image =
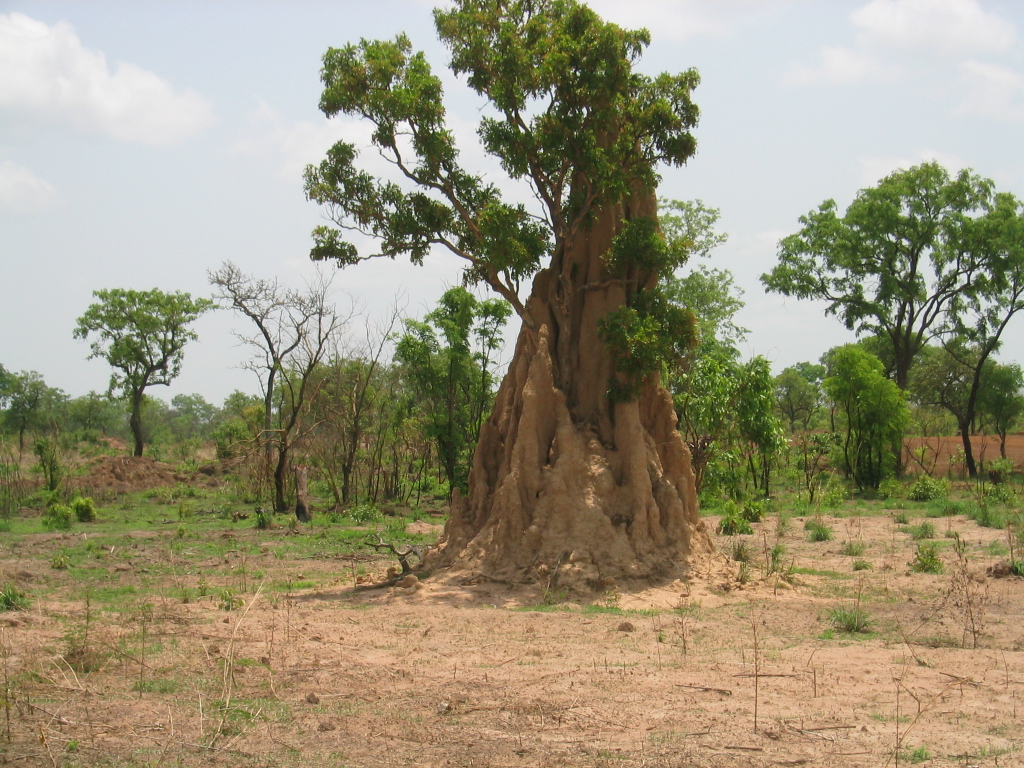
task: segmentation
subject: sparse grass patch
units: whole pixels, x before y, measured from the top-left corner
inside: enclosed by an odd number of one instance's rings
[[[846,541],[841,548],[841,553],[846,556],[857,557],[863,555],[866,550],[866,544],[862,541]]]
[[[30,601],[26,594],[16,586],[12,584],[7,584],[0,588],[0,611],[18,611],[27,610],[30,606]]]
[[[867,561],[862,559],[858,559],[853,562],[852,567],[853,571],[862,571],[871,569],[872,567],[871,563]]]
[[[805,523],[804,527],[807,532],[809,541],[814,542],[823,542],[833,540],[833,529],[819,518],[815,517]]]
[[[933,524],[929,522],[922,522],[922,523],[915,525],[909,527],[908,532],[914,540],[934,539],[936,535],[936,530]]]
[[[872,622],[870,616],[867,611],[863,609],[858,602],[841,605],[829,611],[829,620],[834,628],[844,633],[851,634],[867,632]]]

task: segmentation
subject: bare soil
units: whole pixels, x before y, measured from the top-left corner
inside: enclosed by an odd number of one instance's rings
[[[926,438],[920,437],[904,439],[906,461],[909,472],[927,471],[937,477],[952,474],[964,475],[966,470],[960,457],[964,445],[959,435]],[[984,435],[971,436],[972,451],[977,462],[987,462],[1000,458],[1000,442],[998,436]],[[1010,459],[1019,472],[1024,466],[1024,434],[1007,435],[1006,450],[1006,458]],[[912,459],[916,455],[919,461]]]
[[[378,579],[393,562],[369,557],[293,557],[286,531],[225,530],[223,556],[198,560],[168,532],[139,532],[81,567],[101,569],[109,590],[124,589],[130,606],[117,610],[96,600],[87,608],[75,588],[76,572],[51,569],[48,557],[80,541],[82,534],[38,535],[0,542],[2,580],[57,597],[36,599],[30,610],[0,614],[7,707],[0,715],[0,762],[35,766],[872,766],[895,765],[894,748],[901,744],[900,765],[929,756],[931,766],[1024,766],[1021,698],[1024,694],[1024,596],[1021,580],[985,575],[1006,559],[998,550],[1006,531],[983,529],[961,517],[934,520],[939,543],[948,529],[967,541],[979,634],[977,649],[965,624],[968,609],[952,590],[953,548],[942,549],[945,574],[913,574],[908,568],[916,543],[887,516],[830,520],[836,540],[811,544],[797,519],[783,538],[788,579],[762,575],[766,549],[777,542],[774,521],[744,539],[755,555],[741,584],[736,564],[719,555],[694,563],[688,579],[653,585],[619,584],[605,594],[580,594],[436,574],[416,588],[355,589],[359,566]],[[859,600],[873,622],[869,633],[849,635],[829,630],[828,610]],[[843,541],[864,542],[860,558],[842,555]],[[177,590],[209,593],[187,603],[173,596]],[[235,591],[243,603],[225,607],[225,588]],[[729,553],[735,540],[717,536],[718,549]],[[855,558],[869,562],[871,569],[853,572]]]

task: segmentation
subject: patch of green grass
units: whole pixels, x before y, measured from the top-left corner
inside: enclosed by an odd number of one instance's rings
[[[132,687],[134,691],[147,693],[172,694],[181,689],[180,681],[163,678],[165,679],[147,679],[136,681]]]
[[[30,606],[30,601],[26,594],[16,586],[12,584],[7,584],[0,588],[0,611],[18,611],[27,610]]]
[[[824,569],[817,569],[809,567],[792,567],[791,572],[795,574],[799,574],[819,576],[837,579],[846,580],[852,578],[849,574],[843,573],[837,571]]]
[[[868,612],[856,603],[848,603],[829,610],[829,621],[835,629],[848,634],[865,633],[870,628],[872,621]]]
[[[816,517],[805,523],[804,527],[807,532],[808,540],[812,542],[823,542],[833,540],[833,528]]]
[[[862,559],[858,559],[853,562],[852,567],[853,571],[862,571],[871,569],[872,567],[871,563],[867,561]]]
[[[752,557],[752,551],[749,542],[742,540],[733,541],[732,552],[732,561],[748,563]]]
[[[599,614],[606,614],[619,616],[650,617],[658,615],[657,609],[624,609],[617,606],[606,605],[598,603],[583,606],[582,613],[586,615]]]
[[[893,516],[893,520],[894,524],[899,525],[909,525],[910,520],[909,516],[906,511],[902,511]]]
[[[866,550],[866,544],[862,541],[846,541],[841,548],[841,553],[847,556],[858,557],[864,554]]]
[[[914,747],[903,750],[902,755],[903,760],[915,764],[925,762],[931,760],[933,756],[931,752],[924,745]]]
[[[934,525],[929,522],[923,522],[919,524],[910,526],[908,532],[914,540],[934,539],[936,535],[936,530]]]

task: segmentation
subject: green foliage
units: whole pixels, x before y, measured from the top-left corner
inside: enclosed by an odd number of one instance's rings
[[[939,548],[937,544],[933,543],[926,543],[922,542],[917,545],[913,559],[909,564],[912,571],[916,573],[941,574],[944,570],[944,566],[939,554]]]
[[[858,557],[866,551],[866,544],[862,541],[846,541],[841,548],[841,553],[846,556]]]
[[[844,433],[837,451],[839,463],[847,477],[852,478],[858,487],[876,489],[883,480],[893,474],[902,449],[902,436],[909,417],[905,394],[885,376],[881,361],[854,344],[831,349],[827,356],[829,377],[825,379],[824,388],[833,402]]]
[[[749,543],[744,540],[738,540],[733,543],[731,556],[733,561],[740,562],[749,562],[752,558],[752,552]]]
[[[74,518],[71,507],[61,504],[54,504],[47,507],[41,518],[42,524],[44,529],[54,531],[64,531],[71,530]]]
[[[838,509],[846,499],[846,490],[841,483],[835,482],[830,482],[826,487],[824,493],[821,498],[821,507],[828,510]]]
[[[618,376],[609,382],[608,398],[615,402],[637,399],[641,386],[648,376],[667,367],[678,367],[697,342],[696,322],[692,312],[669,301],[665,294],[657,289],[635,293],[629,303],[609,313],[598,321],[599,333],[615,363],[615,369]]]
[[[12,584],[5,584],[0,589],[0,611],[16,611],[27,610],[30,606],[30,602],[26,594],[16,586]]]
[[[364,525],[379,522],[384,518],[377,507],[371,504],[360,504],[354,506],[347,511],[347,515],[355,522],[360,525]]]
[[[898,499],[902,498],[904,490],[903,484],[895,478],[886,478],[880,482],[877,491],[878,498],[885,500]]]
[[[924,522],[910,527],[908,531],[913,540],[922,540],[935,538],[936,532],[934,525],[929,522]]]
[[[868,570],[872,568],[871,564],[867,561],[862,559],[858,559],[853,562],[852,567],[853,570],[856,571]]]
[[[806,522],[804,527],[807,532],[809,541],[814,542],[823,542],[832,540],[834,535],[832,527],[819,518],[812,518]]]
[[[829,621],[836,630],[851,634],[867,632],[870,628],[872,621],[867,611],[861,607],[859,603],[849,603],[829,610]]]
[[[893,173],[871,188],[860,190],[843,217],[838,215],[835,200],[828,200],[800,219],[802,230],[780,241],[778,266],[761,278],[767,289],[784,295],[829,302],[825,313],[838,316],[848,328],[864,335],[883,335],[896,342],[892,354],[896,383],[906,389],[912,360],[939,323],[964,310],[959,297],[971,288],[973,269],[984,257],[972,216],[984,213],[991,203],[992,183],[966,170],[952,178],[939,164],[931,162]]]
[[[256,507],[254,515],[254,525],[257,529],[266,530],[271,527],[273,519],[273,515],[271,511],[263,507]]]
[[[230,589],[225,588],[220,591],[218,607],[222,610],[227,611],[233,611],[241,608],[244,604],[243,599],[237,595]]]
[[[422,416],[427,437],[433,441],[442,464],[450,487],[467,491],[469,467],[481,426],[489,411],[496,382],[494,368],[496,355],[502,344],[501,330],[512,311],[507,302],[499,300],[480,301],[464,288],[456,287],[445,292],[435,310],[426,316],[425,322],[406,321],[406,331],[396,344],[395,357],[402,365],[411,388],[411,396]]]
[[[723,513],[718,525],[717,529],[720,534],[731,536],[736,535],[748,535],[753,533],[753,530],[748,519],[744,516],[742,511],[736,503],[728,500],[723,506]]]
[[[78,521],[84,523],[96,521],[96,507],[93,498],[77,496],[71,501],[70,506],[73,513]]]
[[[915,501],[929,501],[946,498],[949,494],[949,485],[947,481],[943,480],[938,480],[928,475],[924,474],[919,475],[908,491],[908,499]]]
[[[56,436],[40,437],[35,441],[34,450],[38,460],[38,467],[43,476],[46,489],[52,492],[59,488],[64,468],[61,460],[59,443]]]
[[[192,299],[188,293],[178,292],[169,294],[156,289],[149,291],[111,289],[92,292],[98,301],[90,306],[78,320],[74,333],[75,338],[90,339],[90,358],[104,358],[112,368],[108,392],[120,390],[132,404],[131,425],[135,442],[135,455],[142,455],[143,441],[141,414],[144,391],[151,386],[170,383],[181,371],[184,345],[198,336],[188,327],[214,304],[207,298]]]

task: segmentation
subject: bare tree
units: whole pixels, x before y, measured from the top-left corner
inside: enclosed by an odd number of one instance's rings
[[[209,282],[215,287],[214,298],[247,318],[257,327],[254,333],[235,332],[240,341],[253,349],[253,355],[244,366],[258,374],[264,402],[264,423],[260,441],[265,457],[266,477],[273,477],[275,510],[286,510],[285,491],[290,450],[297,440],[297,429],[308,409],[312,391],[312,375],[328,350],[332,339],[346,322],[329,302],[330,280],[321,274],[301,292],[283,287],[277,280],[268,281],[245,274],[232,262],[225,262],[220,269],[208,273]]]

